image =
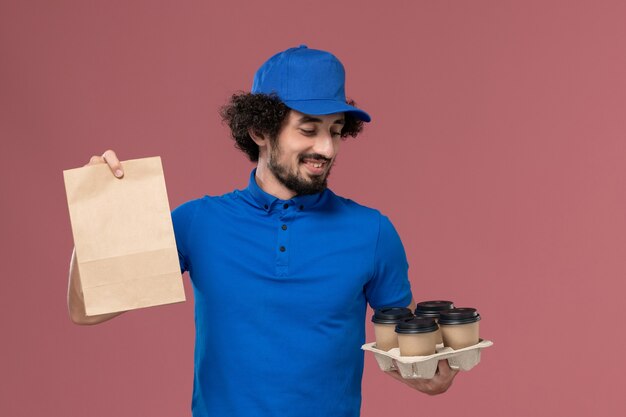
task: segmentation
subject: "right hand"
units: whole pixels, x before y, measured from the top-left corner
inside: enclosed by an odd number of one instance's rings
[[[109,149],[102,154],[102,156],[92,156],[89,162],[85,166],[95,165],[104,163],[108,164],[109,167],[114,176],[121,179],[124,174],[122,166],[119,160],[114,151]]]

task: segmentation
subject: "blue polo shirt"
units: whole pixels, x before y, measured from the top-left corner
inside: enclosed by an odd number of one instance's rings
[[[329,188],[320,193],[281,200],[264,192],[257,184],[253,169],[248,188],[216,197],[207,196],[181,204],[172,214],[181,271],[189,271],[194,290],[196,332],[192,410],[194,417],[230,417],[279,416],[283,417],[358,416],[360,412],[363,353],[360,348],[365,341],[365,316],[367,302],[373,307],[410,305],[411,293],[407,272],[408,266],[401,240],[389,220],[377,211],[336,195]]]

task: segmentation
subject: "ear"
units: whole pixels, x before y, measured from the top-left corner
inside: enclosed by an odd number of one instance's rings
[[[256,132],[251,128],[248,128],[248,133],[252,140],[256,143],[259,148],[266,146],[267,142],[267,140],[265,136],[261,134]]]

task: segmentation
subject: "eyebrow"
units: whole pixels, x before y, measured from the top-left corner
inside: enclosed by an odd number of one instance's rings
[[[300,124],[309,123],[309,122],[318,123],[322,123],[322,120],[318,118],[306,115],[304,115],[298,120]],[[342,119],[338,119],[333,122],[333,124],[345,125],[345,121],[342,117]]]

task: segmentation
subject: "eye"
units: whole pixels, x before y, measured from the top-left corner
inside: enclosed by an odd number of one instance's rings
[[[334,136],[341,137],[342,133],[340,132],[331,132],[332,136]]]
[[[314,130],[304,129],[300,129],[303,134],[307,136],[311,136],[315,134],[317,132]]]

